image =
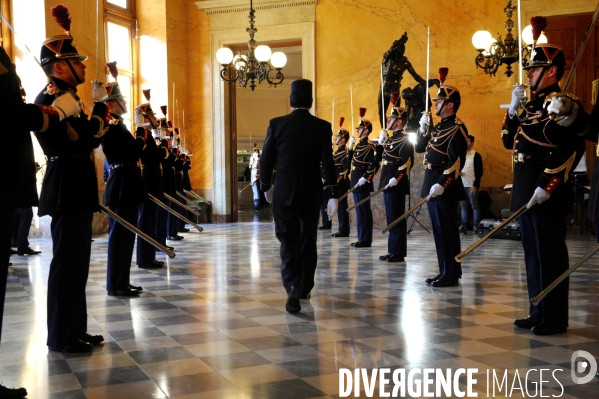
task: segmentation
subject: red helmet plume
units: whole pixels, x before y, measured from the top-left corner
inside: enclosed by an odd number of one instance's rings
[[[167,105],[162,105],[164,106],[160,106],[161,111],[166,118],[167,112]]]
[[[449,69],[446,67],[442,67],[440,69],[439,67],[438,73],[440,82],[442,85],[445,81],[448,74]]]
[[[110,75],[116,80],[118,76],[118,72],[116,64],[117,64],[117,61],[113,61],[113,62],[106,63],[106,67]]]
[[[535,16],[530,19],[530,25],[531,25],[534,44],[536,46],[537,41],[540,36],[542,32],[547,26],[547,18],[540,16]]]
[[[396,105],[397,101],[399,98],[399,92],[392,92],[391,100],[391,104],[394,106]]]
[[[339,127],[342,127],[345,120],[345,118],[344,117],[340,117],[339,123]]]
[[[146,100],[149,102],[151,97],[150,90],[152,89],[145,89],[147,90],[142,90],[142,92]]]
[[[367,110],[367,108],[360,107],[359,110],[359,114],[360,118],[363,118]]]
[[[63,4],[59,4],[51,9],[51,13],[55,20],[62,28],[66,33],[70,35],[71,25],[72,19],[68,8]]]

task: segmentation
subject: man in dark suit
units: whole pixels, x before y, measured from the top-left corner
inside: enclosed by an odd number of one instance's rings
[[[0,47],[0,112],[0,129],[4,132],[11,132],[11,145],[16,151],[7,151],[0,159],[0,186],[3,190],[3,194],[0,198],[0,339],[2,330],[3,311],[8,273],[10,242],[10,226],[14,208],[37,206],[38,202],[36,186],[36,170],[30,130],[43,134],[50,127],[60,123],[60,121],[78,111],[80,106],[70,93],[66,93],[56,99],[52,106],[25,104],[21,96],[20,82],[13,68],[12,62],[2,47]],[[10,388],[0,385],[0,398],[22,398],[28,395],[25,388]]]
[[[104,341],[101,335],[92,336],[87,333],[86,288],[90,262],[93,212],[99,211],[98,188],[95,165],[91,157],[93,149],[99,146],[107,124],[107,109],[105,104],[96,102],[90,119],[83,108],[75,115],[65,119],[55,126],[51,126],[45,134],[35,134],[48,160],[40,197],[39,216],[48,215],[52,217],[51,228],[53,247],[53,257],[49,270],[47,308],[48,338],[47,345],[51,351],[74,352],[87,352],[93,350],[91,345]],[[51,83],[45,86],[35,100],[35,104],[50,105],[63,93],[70,92],[76,96],[77,86],[85,81],[85,66],[82,61],[88,58],[79,54],[70,35],[63,35],[47,38],[42,47],[40,60],[46,74],[52,78]],[[102,88],[96,88],[95,96],[101,96]]]
[[[281,244],[280,252],[282,264],[281,269],[283,284],[288,294],[286,310],[291,313],[301,311],[299,299],[308,299],[314,284],[314,276],[317,263],[317,251],[316,244],[320,205],[322,201],[323,191],[320,169],[321,162],[327,180],[331,198],[328,204],[328,213],[330,218],[337,210],[337,195],[336,174],[331,145],[331,124],[313,116],[308,112],[312,105],[312,81],[302,79],[291,82],[290,105],[293,111],[288,115],[271,120],[267,132],[260,164],[260,176],[261,188],[264,192],[270,189],[273,170],[276,166],[277,176],[272,201],[276,235]]]
[[[106,84],[107,95],[101,100],[107,105],[111,117],[108,130],[103,139],[102,144],[103,150],[109,163],[109,174],[104,195],[104,203],[114,212],[132,225],[136,225],[138,216],[139,204],[147,201],[147,193],[141,171],[140,157],[145,145],[143,136],[134,137],[123,122],[122,115],[127,112],[127,103],[122,94],[118,83],[113,82]],[[107,272],[107,290],[109,296],[137,296],[143,287],[130,285],[130,270],[135,238],[135,234],[114,220],[110,218],[110,233],[108,243]]]

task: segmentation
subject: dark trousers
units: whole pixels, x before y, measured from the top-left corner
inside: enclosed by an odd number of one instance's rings
[[[339,201],[338,204],[337,215],[339,223],[338,231],[342,233],[350,234],[350,229],[349,212],[347,212],[348,206],[348,201],[346,196],[345,198]]]
[[[28,238],[29,232],[33,218],[33,211],[31,207],[26,208],[17,208],[14,210],[13,219],[14,223],[13,228],[13,238],[16,238],[18,250],[19,249],[25,249],[29,247],[29,243]],[[15,236],[15,230],[16,232],[16,237]]]
[[[110,219],[111,228],[108,243],[107,268],[107,290],[123,290],[128,288],[133,250],[135,242],[136,235],[120,224],[113,219]],[[123,202],[109,207],[112,211],[131,224],[135,226],[137,223],[139,203],[131,203]]]
[[[169,237],[173,237],[177,235],[179,230],[179,219],[171,213],[169,211],[167,222],[167,232]],[[181,213],[180,207],[170,200],[166,200],[165,203],[173,210],[178,213]]]
[[[92,219],[94,214],[90,211],[62,211],[52,215],[51,229],[53,245],[53,258],[50,264],[48,283],[47,302],[48,346],[61,346],[76,340],[87,331],[86,295],[85,290],[89,272],[91,247]]]
[[[11,230],[13,214],[13,208],[0,207],[0,343],[1,341],[2,329],[3,313],[8,273],[8,266],[10,254],[10,244],[12,232]]]
[[[405,218],[389,230],[388,245],[388,253],[399,256],[407,257],[407,221]],[[405,213],[405,194],[401,193],[393,193],[383,192],[387,224],[390,224]]]
[[[140,204],[139,209],[139,217],[137,225],[138,228],[152,238],[156,239],[157,233],[158,207],[154,202],[148,200],[148,202]],[[155,260],[156,254],[155,247],[139,237],[137,237],[137,245],[136,262],[138,266]]]
[[[321,219],[322,221],[322,225],[329,228],[333,225],[332,224],[331,220],[330,220],[327,212],[328,202],[330,198],[330,193],[328,189],[324,191],[323,197],[323,201],[320,208]]]
[[[372,243],[373,225],[373,218],[371,209],[370,204],[370,199],[356,208],[357,221],[358,235],[358,241],[362,241]],[[353,195],[355,204],[367,197],[372,193],[368,192],[363,192],[355,193],[354,191]]]
[[[157,208],[157,216],[156,237],[157,241],[166,247],[167,228],[169,212],[162,208],[155,205]],[[162,203],[167,204],[165,197],[160,197],[159,199]]]
[[[565,215],[537,214],[527,212],[519,217],[527,276],[528,295],[531,300],[569,268],[568,250],[565,241],[567,231],[566,226]],[[530,305],[530,316],[540,319],[544,322],[562,327],[568,327],[568,299],[569,279],[566,279],[544,298],[538,306]]]
[[[457,201],[441,199],[443,200],[433,200],[427,201],[428,209],[433,231],[439,267],[439,273],[449,278],[460,278],[462,274],[461,264],[455,260],[455,256],[461,252],[460,245],[460,237],[457,222]]]
[[[302,288],[303,292],[310,292],[314,285],[314,276],[317,264],[317,231],[319,215],[319,203],[313,204],[285,206],[273,206],[273,213],[276,235],[280,243],[281,273],[283,284],[288,293],[294,288]]]

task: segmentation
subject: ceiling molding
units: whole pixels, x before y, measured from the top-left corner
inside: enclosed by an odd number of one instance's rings
[[[194,2],[199,9],[204,11],[209,15],[243,12],[248,12],[250,8],[248,0],[204,0]],[[299,6],[316,5],[319,0],[255,0],[252,7],[256,10],[261,10],[298,7]]]

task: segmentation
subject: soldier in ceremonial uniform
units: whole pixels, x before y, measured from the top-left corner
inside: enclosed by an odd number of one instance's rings
[[[10,241],[10,225],[14,208],[38,206],[38,199],[36,187],[36,173],[33,149],[30,131],[36,131],[38,135],[44,134],[50,128],[60,124],[62,120],[80,111],[79,105],[71,93],[67,92],[56,98],[51,106],[27,104],[22,100],[20,82],[10,59],[2,47],[0,47],[0,112],[0,125],[2,132],[11,132],[11,146],[14,150],[5,152],[4,156],[0,157],[0,169],[11,173],[0,173],[0,185],[3,189],[3,194],[0,198],[0,342],[1,340],[3,313],[8,272]],[[0,398],[22,398],[28,395],[25,388],[10,388],[0,385]]]
[[[322,225],[318,227],[318,230],[330,230],[332,227],[332,222],[327,213],[327,209],[328,201],[330,198],[328,191],[325,189],[323,193],[323,200],[321,204],[320,210]],[[321,164],[321,177],[324,187],[328,187],[328,182],[326,181],[326,177]]]
[[[335,137],[335,145],[337,145],[337,149],[333,155],[337,174],[338,193],[339,197],[343,195],[350,189],[348,176],[350,159],[348,156],[348,151],[346,145],[349,140],[349,131],[343,127],[343,123],[346,118],[340,117],[339,131]],[[332,237],[349,237],[350,231],[349,213],[347,211],[348,205],[347,196],[338,202],[337,216],[339,224],[338,231],[332,234]]]
[[[158,126],[154,113],[149,103],[137,105],[135,112],[135,122],[137,126],[136,135],[144,137],[146,144],[141,154],[142,169],[147,193],[159,198],[163,197],[163,181],[162,176],[161,161],[164,157],[160,152],[152,135],[152,130]],[[137,226],[138,228],[152,238],[158,241],[158,205],[149,200],[140,204]],[[139,268],[162,268],[166,263],[156,260],[156,248],[138,236],[137,238],[137,245],[136,262]]]
[[[176,157],[175,162],[175,186],[176,192],[183,193],[184,167],[184,161],[181,152],[180,147],[177,147],[174,152]],[[182,233],[186,233],[190,230],[185,227],[185,221],[177,217],[177,232]],[[186,216],[187,210],[181,206],[177,205],[173,202],[173,205],[176,205],[178,209],[178,212],[185,216]],[[178,194],[173,195],[173,198],[178,199]]]
[[[400,93],[394,92],[391,99],[393,106],[391,115],[387,120],[387,128],[393,132],[389,139],[385,130],[381,131],[377,152],[382,159],[382,165],[379,188],[387,187],[383,193],[386,212],[387,224],[391,223],[405,213],[405,197],[409,192],[410,188],[409,179],[409,174],[414,161],[414,145],[410,143],[404,129],[407,122],[407,114],[404,108],[395,106]],[[406,218],[389,230],[388,245],[387,255],[383,255],[378,258],[389,262],[403,262],[407,254],[407,222]]]
[[[106,190],[104,196],[104,203],[114,212],[132,225],[136,225],[138,216],[139,204],[147,201],[147,194],[140,166],[140,156],[145,145],[143,136],[133,137],[131,133],[123,123],[122,115],[127,112],[127,103],[122,94],[117,82],[105,84],[107,95],[100,100],[105,102],[111,117],[108,130],[102,141],[102,147],[108,161],[110,174],[106,184]],[[130,284],[130,270],[135,238],[135,234],[114,220],[110,218],[110,233],[108,242],[107,273],[107,285],[108,295],[115,296],[137,296],[143,287],[135,286]]]
[[[163,164],[163,175],[165,184],[165,188],[164,192],[172,197],[176,197],[177,185],[177,169],[176,165],[178,148],[169,146],[167,140],[163,139],[161,142],[161,147],[167,149],[168,155]],[[182,236],[178,235],[179,229],[179,219],[171,213],[167,211],[167,239],[173,241],[179,241],[185,238]],[[179,206],[170,200],[162,201],[176,212],[181,213]]]
[[[281,244],[280,252],[282,264],[281,269],[283,284],[288,294],[286,309],[289,313],[301,311],[300,299],[309,297],[314,284],[314,276],[317,264],[317,229],[323,189],[320,171],[321,161],[329,182],[335,182],[336,176],[330,140],[331,124],[313,116],[308,112],[312,105],[312,81],[302,79],[291,82],[290,106],[293,111],[286,116],[275,118],[270,121],[263,149],[259,173],[262,191],[269,191],[272,180],[273,170],[276,166],[277,174],[272,201],[276,235]],[[329,186],[331,197],[328,214],[332,215],[337,209],[337,184]]]
[[[578,162],[584,150],[584,140],[582,136],[590,131],[590,117],[581,110],[579,102],[569,95],[552,95],[562,92],[558,84],[564,73],[566,63],[564,53],[560,47],[552,44],[537,44],[532,51],[530,64],[526,67],[529,86],[536,99],[527,102],[519,113],[525,95],[522,86],[516,86],[512,94],[512,102],[504,120],[502,138],[505,148],[513,149],[514,176],[510,210],[515,211],[526,205],[529,209],[519,217],[527,275],[528,295],[532,299],[569,268],[569,258],[565,242],[566,232],[566,217],[572,206],[572,186],[569,174]],[[526,318],[513,321],[517,327],[530,329],[535,335],[551,335],[566,332],[568,325],[568,278],[547,295],[538,306],[530,305],[529,314]],[[549,112],[557,115],[556,121],[549,117]]]
[[[85,289],[89,272],[93,213],[99,210],[96,170],[92,157],[92,150],[98,147],[107,128],[107,106],[97,101],[89,118],[82,103],[80,113],[64,120],[59,124],[36,136],[47,158],[47,167],[40,196],[39,216],[50,215],[53,246],[53,256],[49,270],[47,301],[48,346],[51,351],[74,352],[86,352],[92,349],[91,345],[104,341],[101,335],[93,336],[87,333],[87,318]],[[42,67],[51,80],[37,96],[35,104],[50,105],[63,93],[70,92],[76,96],[77,86],[85,82],[85,66],[82,61],[88,58],[79,54],[70,35],[62,35],[49,38],[43,43],[40,59]],[[96,95],[100,95],[102,88],[98,88]]]
[[[355,138],[350,138],[348,157],[351,161],[351,187],[355,187],[353,193],[354,203],[357,203],[367,197],[374,191],[372,180],[378,169],[379,165],[376,159],[376,149],[375,145],[369,142],[368,137],[372,130],[372,122],[363,118],[367,108],[360,108],[360,113],[361,121],[356,129],[359,141],[354,149]],[[358,241],[350,245],[353,247],[359,248],[366,247],[371,247],[373,230],[373,218],[369,200],[356,207],[358,235]]]
[[[420,153],[425,152],[424,163],[425,173],[421,194],[422,198],[427,197],[427,203],[434,236],[439,268],[439,274],[426,280],[426,284],[431,284],[435,287],[444,287],[457,285],[462,274],[461,265],[454,258],[461,252],[457,218],[458,201],[464,199],[465,195],[460,173],[465,161],[467,149],[467,137],[468,133],[465,125],[458,118],[456,114],[461,104],[461,95],[456,87],[443,84],[448,71],[446,67],[439,70],[441,85],[435,100],[435,114],[442,119],[434,127],[430,125],[430,117],[428,113],[423,114],[420,123],[420,132],[417,136],[416,152]]]

